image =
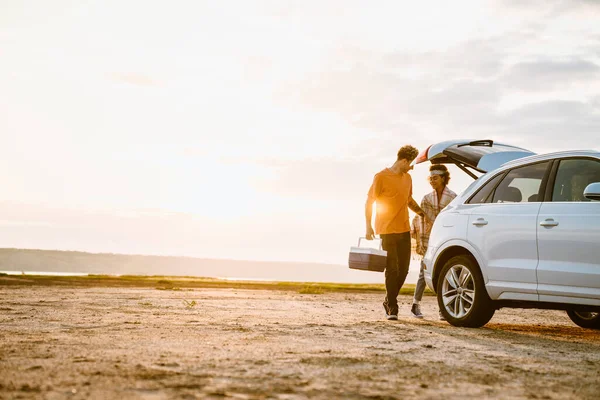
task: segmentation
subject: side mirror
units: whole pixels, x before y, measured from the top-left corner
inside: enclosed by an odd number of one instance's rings
[[[585,189],[584,192],[584,197],[591,200],[600,201],[600,182],[590,183]]]

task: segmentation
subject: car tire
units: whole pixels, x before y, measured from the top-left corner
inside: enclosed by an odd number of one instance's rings
[[[437,282],[437,297],[440,310],[442,314],[450,324],[456,326],[477,328],[483,326],[493,317],[495,310],[492,300],[488,296],[480,269],[477,263],[470,255],[460,255],[451,258],[443,266]]]
[[[587,312],[572,310],[567,310],[567,314],[572,321],[577,325],[584,328],[595,329],[600,329],[600,312]]]

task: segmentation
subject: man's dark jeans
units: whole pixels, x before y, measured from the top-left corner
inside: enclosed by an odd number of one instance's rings
[[[410,232],[403,233],[381,234],[382,242],[382,248],[387,251],[387,257],[385,275],[386,295],[384,306],[389,314],[397,315],[398,309],[397,297],[408,273],[411,254],[411,245]]]

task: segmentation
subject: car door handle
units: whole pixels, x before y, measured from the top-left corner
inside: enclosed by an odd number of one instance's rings
[[[540,226],[547,227],[551,227],[558,226],[559,224],[558,222],[553,220],[554,219],[547,219],[541,222],[540,221]]]
[[[482,218],[478,218],[478,219],[472,222],[472,225],[479,226],[483,226],[488,224],[488,221],[487,221]]]

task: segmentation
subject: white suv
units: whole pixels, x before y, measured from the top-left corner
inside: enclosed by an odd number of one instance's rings
[[[424,259],[426,284],[436,293],[440,309],[448,322],[455,326],[478,327],[485,325],[492,317],[496,309],[504,307],[561,309],[566,311],[571,320],[581,327],[600,329],[600,151],[574,151],[537,155],[517,147],[495,143],[491,140],[467,141],[445,142],[431,146],[420,154],[415,162],[454,163],[477,180],[441,212],[435,222]],[[474,171],[484,174],[478,178]]]

